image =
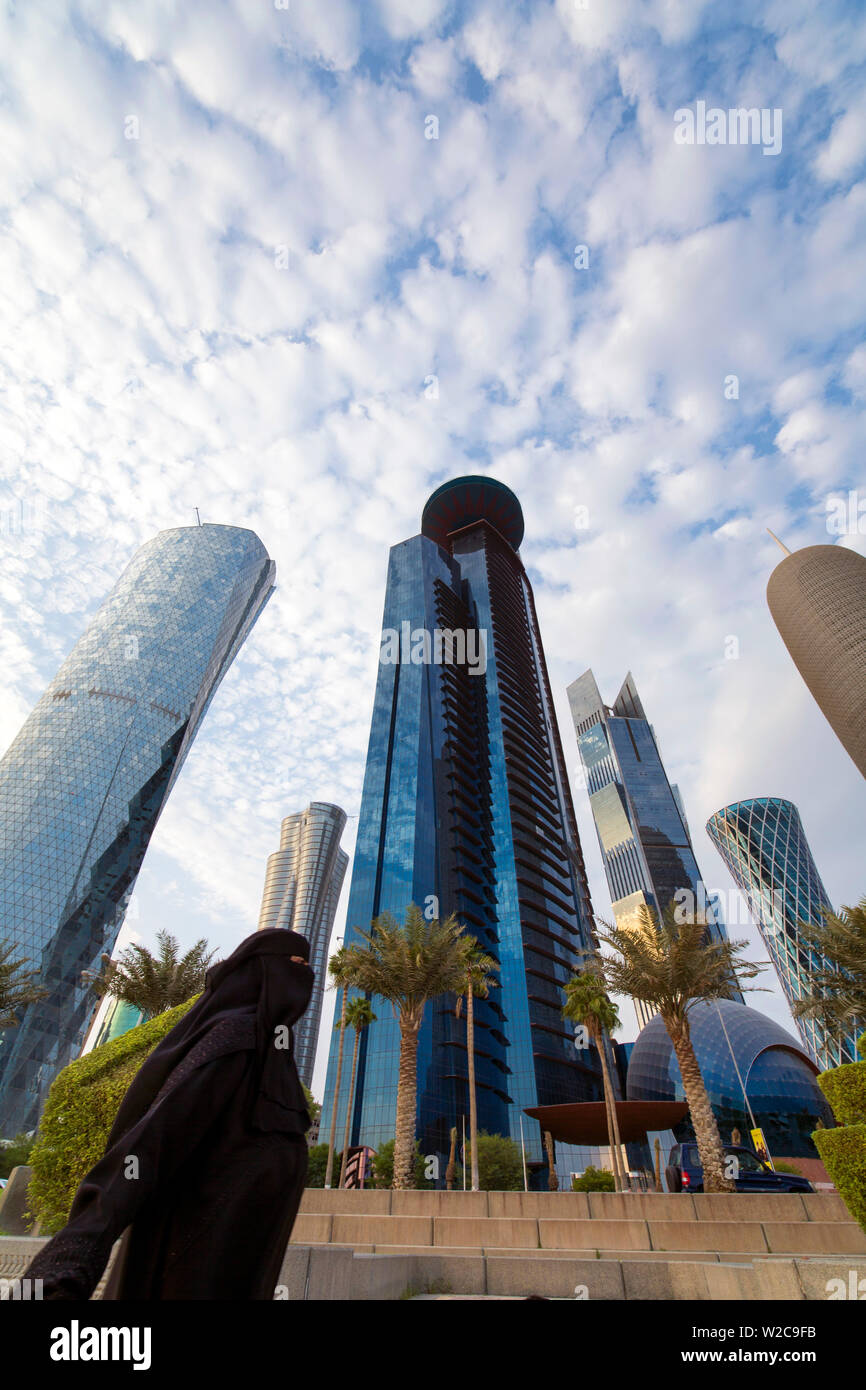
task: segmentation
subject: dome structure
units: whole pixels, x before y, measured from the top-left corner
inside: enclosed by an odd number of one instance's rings
[[[472,475],[453,479],[439,487],[429,498],[424,508],[421,526],[422,534],[446,547],[449,534],[484,519],[491,524],[516,551],[524,536],[524,521],[521,506],[516,496],[508,487],[491,477]]]
[[[756,1126],[762,1127],[772,1155],[816,1157],[810,1136],[820,1119],[826,1126],[833,1123],[832,1114],[816,1082],[817,1067],[792,1035],[770,1018],[749,1007],[728,999],[712,1003],[696,1002],[689,1011],[692,1042],[723,1141],[730,1142],[732,1129],[738,1128],[746,1144],[752,1123],[744,1097],[744,1087]],[[643,1029],[633,1047],[628,1064],[627,1093],[628,1100],[661,1101],[685,1099],[680,1072],[666,1028],[657,1014]]]

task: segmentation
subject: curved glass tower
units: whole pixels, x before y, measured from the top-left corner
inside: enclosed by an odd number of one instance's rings
[[[706,828],[739,888],[744,892],[789,1004],[799,999],[808,987],[807,974],[810,970],[831,968],[830,963],[802,939],[799,922],[822,923],[821,909],[833,910],[814,862],[796,806],[781,798],[759,798],[732,804],[713,814]],[[856,1060],[856,1036],[830,1037],[818,1022],[809,1018],[794,1020],[809,1054],[825,1069]]]
[[[321,802],[311,802],[305,811],[286,817],[281,824],[280,848],[268,858],[258,929],[287,929],[306,937],[310,944],[310,964],[315,973],[313,991],[308,1008],[293,1030],[296,1062],[300,1078],[309,1088],[312,1080],[327,971],[329,944],[338,902],[348,863],[348,856],[339,847],[347,816],[339,806]]]
[[[347,918],[346,945],[386,909],[401,921],[413,901],[431,917],[455,913],[501,967],[489,999],[475,1001],[478,1128],[520,1140],[520,1115],[528,1107],[600,1097],[597,1053],[575,1049],[573,1029],[561,1019],[565,982],[580,965],[580,950],[593,944],[591,906],[532,592],[518,549],[523,536],[523,516],[516,496],[493,478],[469,477],[447,483],[433,494],[424,509],[421,534],[394,546],[390,552],[379,668]],[[468,1115],[466,1023],[455,1015],[455,999],[445,997],[428,1002],[419,1036],[417,1135],[423,1154],[438,1155],[443,1178],[452,1130]],[[400,1030],[389,1010],[379,1009],[380,1018],[363,1033],[350,1142],[375,1147],[394,1137]],[[321,1138],[327,1140],[334,1092],[337,1041],[331,1047]],[[524,1119],[529,1158],[544,1159],[537,1127]],[[345,1077],[336,1134],[343,1136]]]
[[[149,839],[215,690],[272,591],[275,568],[259,538],[250,531],[218,524],[165,530],[139,549],[49,686],[0,763],[0,920],[17,953],[38,968],[48,996],[25,1010],[20,1026],[0,1033],[0,1134],[33,1128],[54,1073],[79,1052],[87,1024],[88,995],[81,982],[81,971],[98,968],[100,954],[113,948]]]

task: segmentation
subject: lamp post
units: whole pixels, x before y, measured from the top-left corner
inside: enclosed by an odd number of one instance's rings
[[[744,1101],[751,1121],[751,1127],[754,1131],[758,1127],[748,1099],[746,1085],[743,1080],[731,1043],[721,1011],[718,1001],[716,1001],[716,1008],[722,1028],[736,1073],[742,1089]]]

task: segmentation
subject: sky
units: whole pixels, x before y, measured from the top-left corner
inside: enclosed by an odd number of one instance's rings
[[[417,533],[426,496],[448,477],[489,472],[517,492],[527,521],[522,555],[533,584],[596,913],[609,918],[610,904],[564,691],[589,666],[609,702],[632,670],[672,780],[679,784],[706,884],[727,892],[733,885],[702,827],[728,801],[769,794],[794,800],[832,902],[850,904],[866,893],[863,847],[866,786],[805,688],[768,614],[765,583],[781,555],[766,527],[791,546],[838,543],[866,554],[863,412],[866,393],[866,27],[859,3],[566,0],[183,0],[0,0],[0,746],[5,748],[138,546],[161,529],[207,521],[253,528],[277,563],[277,589],[219,690],[152,840],[131,905],[128,927],[147,943],[165,926],[187,946],[203,935],[224,955],[256,926],[267,855],[278,847],[280,819],[314,799],[338,802],[350,817],[343,848],[353,850],[374,689],[389,546]],[[714,118],[714,143],[684,143],[674,137],[701,102],[705,111],[758,108],[782,142],[735,143],[736,123]],[[791,1027],[785,1003],[769,971],[756,1006]],[[844,529],[827,530],[834,497],[847,500]],[[753,959],[767,960],[754,927],[740,927]],[[330,1024],[326,1019],[313,1091],[320,1095]],[[635,1037],[634,1011],[624,1006],[622,1038]]]

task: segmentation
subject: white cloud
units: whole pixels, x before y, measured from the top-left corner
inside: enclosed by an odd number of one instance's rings
[[[767,524],[793,545],[823,540],[824,498],[862,478],[865,284],[860,265],[866,208],[854,64],[863,53],[856,22],[832,25],[799,0],[759,11],[767,42],[730,22],[724,44],[706,45],[713,7],[688,3],[520,6],[478,0],[463,23],[445,4],[293,0],[287,11],[257,0],[211,5],[65,3],[0,11],[0,188],[0,507],[45,504],[46,526],[4,536],[1,735],[8,741],[136,547],[159,529],[203,518],[255,528],[278,563],[278,590],[217,695],[157,832],[140,881],[141,933],[168,919],[186,942],[205,933],[225,951],[256,922],[265,858],[276,845],[280,817],[315,797],[358,812],[389,545],[417,532],[426,494],[448,475],[489,468],[518,491],[528,520],[526,545],[570,766],[576,759],[562,691],[588,665],[608,690],[633,668],[694,826],[733,797],[780,789],[798,801],[831,896],[846,901],[863,892],[858,850],[837,827],[863,821],[863,787],[812,705],[769,620],[763,591],[776,557]],[[751,148],[676,147],[671,113],[713,88],[719,99],[785,105],[785,146],[777,161]],[[598,910],[609,907],[597,855],[586,845]],[[386,33],[382,73],[355,64]],[[739,636],[740,660],[725,661],[724,641]],[[424,120],[439,115],[439,140],[425,140]],[[468,63],[491,85],[470,93]],[[590,247],[587,271],[573,264],[579,243]],[[128,115],[139,118],[138,139],[124,138]],[[729,374],[739,377],[739,398],[724,396]]]

